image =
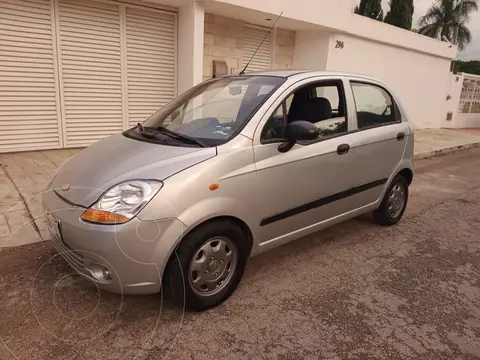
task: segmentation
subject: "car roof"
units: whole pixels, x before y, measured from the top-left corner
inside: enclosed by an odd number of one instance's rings
[[[286,77],[290,77],[294,76],[305,77],[305,78],[315,76],[333,76],[348,77],[363,78],[367,80],[372,80],[377,81],[379,80],[364,74],[333,71],[304,70],[283,69],[281,70],[273,70],[257,71],[245,72],[245,75],[269,76]]]

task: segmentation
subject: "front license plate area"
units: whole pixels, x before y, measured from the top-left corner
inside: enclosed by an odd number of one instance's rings
[[[48,213],[46,215],[46,220],[48,229],[53,241],[61,241],[61,237],[60,230],[59,226],[60,226],[59,220],[56,219],[52,214]]]

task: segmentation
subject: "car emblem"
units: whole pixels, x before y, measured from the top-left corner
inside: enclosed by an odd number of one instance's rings
[[[70,184],[66,183],[68,184],[63,184],[61,187],[62,191],[66,191],[65,192],[70,190]]]

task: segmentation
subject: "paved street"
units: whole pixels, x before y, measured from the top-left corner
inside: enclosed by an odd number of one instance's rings
[[[460,153],[417,162],[415,179],[411,189],[411,199],[404,218],[396,227],[384,228],[374,225],[369,216],[361,217],[251,259],[243,281],[234,296],[219,307],[203,313],[184,313],[158,296],[124,297],[97,291],[94,285],[74,274],[46,241],[17,248],[3,248],[0,252],[0,338],[0,359],[253,359],[479,359],[480,352],[480,148]]]

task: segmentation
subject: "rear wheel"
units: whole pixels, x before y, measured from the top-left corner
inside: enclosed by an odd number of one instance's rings
[[[387,226],[396,224],[402,217],[408,201],[409,190],[408,192],[408,183],[404,176],[398,174],[392,181],[386,192],[379,208],[373,212],[374,218],[378,224]]]
[[[242,230],[237,224],[229,220],[220,220],[207,223],[194,230],[184,238],[173,254],[165,273],[165,288],[169,293],[175,303],[182,305],[189,310],[202,311],[220,304],[230,296],[236,289],[242,277],[249,254],[249,242]]]

